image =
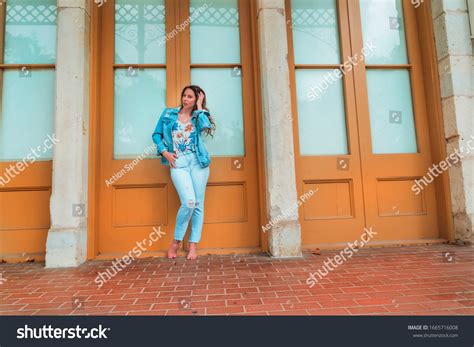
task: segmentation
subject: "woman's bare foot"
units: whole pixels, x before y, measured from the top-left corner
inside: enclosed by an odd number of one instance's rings
[[[189,245],[189,251],[187,257],[188,260],[193,260],[197,259],[197,250],[196,243],[190,242]]]
[[[173,259],[177,257],[177,252],[179,248],[180,244],[180,241],[174,240],[173,241],[170,246],[168,250],[168,257],[169,259]]]

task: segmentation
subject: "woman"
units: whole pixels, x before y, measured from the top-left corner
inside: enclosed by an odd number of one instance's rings
[[[168,258],[176,258],[179,249],[191,218],[191,231],[189,239],[190,244],[187,259],[192,260],[197,258],[197,244],[200,240],[204,217],[204,201],[205,191],[209,175],[210,158],[202,138],[202,133],[212,136],[215,129],[215,123],[206,106],[205,93],[200,87],[192,85],[184,88],[181,94],[181,105],[177,108],[165,108],[160,117],[152,137],[157,146],[158,156],[161,156],[161,163],[170,167],[171,178],[180,198],[181,205],[177,213],[174,239],[168,249]]]

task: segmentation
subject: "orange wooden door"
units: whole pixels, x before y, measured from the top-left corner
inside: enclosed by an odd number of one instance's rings
[[[367,224],[378,230],[376,241],[431,239],[439,238],[434,185],[430,184],[419,192],[414,186],[414,182],[427,174],[432,161],[428,129],[428,119],[421,66],[415,10],[411,1],[397,1],[387,5],[363,1],[349,1],[351,36],[354,51],[360,51],[369,40],[373,40],[376,46],[374,55],[355,67],[355,85],[361,144],[362,169],[363,173]],[[377,13],[385,19],[385,26],[373,16]],[[390,42],[397,39],[397,45]],[[381,39],[385,33],[385,42]]]
[[[414,10],[409,1],[402,2],[398,0],[379,2],[368,0],[355,1],[349,0],[310,2],[302,0],[287,1],[287,14],[291,21],[288,30],[291,57],[294,109],[294,129],[297,158],[298,191],[301,195],[311,189],[316,193],[301,206],[300,213],[303,243],[308,249],[315,245],[352,241],[359,238],[366,228],[372,227],[377,234],[372,241],[427,239],[438,237],[434,186],[429,186],[418,195],[411,190],[414,180],[423,176],[431,163],[423,89]]]
[[[215,139],[205,139],[213,156],[205,201],[205,221],[200,247],[201,252],[257,251],[260,246],[255,119],[251,116],[254,102],[252,71],[250,26],[248,26],[250,2],[246,0],[236,1],[234,6],[211,5],[207,8],[198,2],[117,0],[103,7],[102,22],[100,139],[98,224],[96,256],[107,258],[130,251],[140,241],[145,239],[158,225],[165,234],[145,250],[144,254],[162,254],[173,238],[176,213],[179,207],[179,200],[170,177],[169,168],[161,165],[153,150],[144,160],[135,161],[152,145],[151,135],[163,108],[179,106],[181,88],[190,83],[201,85],[206,92],[208,105],[216,120],[217,128]],[[216,33],[208,27],[215,25],[218,30],[238,31],[240,47],[239,61],[226,62],[192,63],[193,30],[211,35]],[[222,91],[226,91],[234,104],[241,104],[241,114],[226,114],[220,99]],[[211,11],[200,20],[186,21],[194,12],[193,18],[197,18],[195,11],[207,11]],[[240,94],[230,95],[236,90],[241,90]],[[218,49],[217,44],[207,49]]]
[[[19,261],[44,260],[47,234],[50,226],[50,204],[52,169],[52,148],[57,142],[54,133],[54,119],[56,35],[56,6],[55,1],[41,1],[34,3],[3,2],[0,7],[0,260]],[[24,49],[27,41],[29,49]]]
[[[293,20],[288,27],[289,49],[295,53],[290,55],[290,66],[295,66],[291,72],[293,82],[296,87],[293,91],[293,114],[299,116],[292,118],[295,138],[295,152],[297,156],[297,182],[299,195],[303,196],[312,190],[315,193],[300,206],[300,221],[302,228],[302,243],[307,246],[323,243],[336,243],[357,237],[362,231],[365,224],[359,138],[357,122],[353,72],[348,70],[344,79],[334,79],[333,70],[341,68],[343,57],[351,56],[347,2],[342,1],[332,4],[316,5],[312,2],[291,3],[287,1],[287,17]],[[331,41],[318,46],[317,38],[311,30],[311,26],[320,21],[326,21]],[[318,50],[327,48],[331,52],[324,56],[318,55]],[[314,51],[306,50],[303,46],[306,42],[308,46],[315,45]],[[325,138],[326,134],[337,128],[329,137]]]
[[[214,140],[208,139],[208,147],[213,156],[209,181],[206,193],[205,216],[205,231],[202,238],[201,248],[211,249],[215,252],[223,248],[230,252],[240,252],[258,250],[260,246],[260,235],[258,183],[257,177],[258,173],[255,107],[254,72],[252,49],[253,38],[251,28],[251,0],[239,0],[208,2],[204,0],[180,0],[180,23],[185,23],[188,18],[195,18],[194,23],[183,32],[180,48],[181,66],[181,85],[198,84],[206,91],[210,107],[214,107],[214,112],[218,129]],[[220,36],[220,30],[233,31],[225,36]],[[202,50],[207,50],[209,54],[200,54]],[[236,51],[227,54],[231,49]],[[211,37],[206,39],[206,33]]]

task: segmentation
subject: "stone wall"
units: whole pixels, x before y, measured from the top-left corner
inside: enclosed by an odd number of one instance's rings
[[[472,244],[474,240],[472,229],[474,209],[474,132],[473,128],[474,108],[474,66],[473,47],[470,36],[470,27],[466,0],[432,0],[432,13],[439,70],[446,144],[448,155],[457,149],[462,157],[460,162],[449,170],[451,197],[453,208],[452,212],[455,228],[455,239],[457,243],[465,243]]]

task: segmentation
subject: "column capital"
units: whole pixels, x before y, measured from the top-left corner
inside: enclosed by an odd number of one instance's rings
[[[283,0],[258,0],[257,5],[258,10],[266,10],[275,9],[273,10],[285,9],[285,1]]]
[[[94,0],[57,0],[57,7],[59,12],[61,9],[70,8],[78,8],[82,9],[88,13],[89,15],[90,13],[90,7],[94,2]]]

